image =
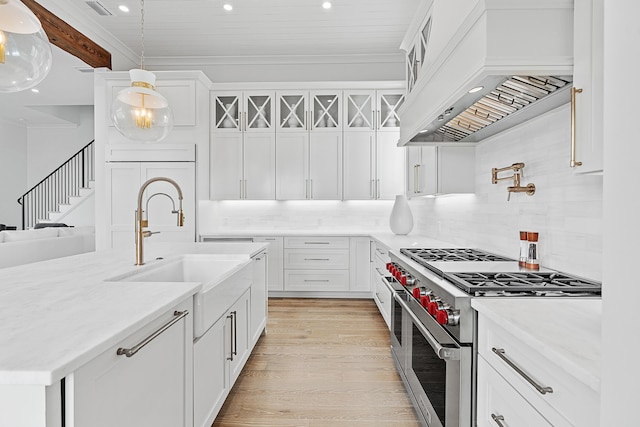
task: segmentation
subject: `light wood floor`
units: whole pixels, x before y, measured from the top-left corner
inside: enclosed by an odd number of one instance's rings
[[[401,380],[395,369],[389,350],[389,331],[373,300],[301,299],[273,299],[269,300],[269,319],[266,334],[259,341],[213,425],[215,427],[238,426],[357,427],[414,427],[419,425]]]

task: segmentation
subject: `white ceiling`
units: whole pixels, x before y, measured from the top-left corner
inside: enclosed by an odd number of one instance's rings
[[[180,61],[180,58],[199,58],[200,64],[226,57],[317,56],[354,58],[354,56],[395,55],[401,60],[399,46],[421,0],[331,0],[332,9],[322,9],[322,0],[145,0],[145,16],[144,31],[145,59],[155,63]],[[38,0],[41,4],[109,50],[113,54],[114,69],[118,69],[118,64],[139,63],[141,49],[140,18],[140,0],[100,0],[100,4],[111,12],[113,16],[100,16],[82,0]],[[29,91],[16,94],[0,94],[0,117],[28,125],[54,123],[62,120],[29,107],[48,105],[93,105],[93,75],[79,73],[76,69],[86,64],[54,47],[54,63],[51,73],[39,87],[40,93],[35,95]],[[125,14],[118,9],[119,4],[129,6],[130,12]],[[229,13],[222,8],[224,3],[232,4],[233,10]]]
[[[145,57],[182,57],[310,55],[396,54],[408,26],[421,0],[332,0],[332,9],[322,9],[322,0],[145,0]],[[99,0],[115,16],[99,16],[81,0],[77,0],[85,14],[106,30],[113,34],[139,56],[140,50],[140,2],[133,0]],[[123,4],[129,7],[130,13],[119,12],[118,6]],[[232,4],[233,10],[229,12],[223,10],[223,3]]]

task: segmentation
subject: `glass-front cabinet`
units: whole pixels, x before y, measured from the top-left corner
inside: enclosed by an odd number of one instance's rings
[[[243,132],[256,130],[261,131],[275,128],[273,121],[274,114],[273,101],[274,94],[271,92],[258,92],[256,93],[239,93],[219,94],[214,97],[214,131],[239,131]]]
[[[341,117],[342,113],[342,103],[341,101],[342,91],[301,91],[297,92],[278,92],[278,98],[276,112],[278,119],[276,128],[280,131],[333,131],[342,129]]]
[[[426,57],[429,43],[432,21],[431,16],[427,16],[414,40],[406,54],[405,60],[406,70],[406,79],[407,91],[411,92],[422,73],[425,68],[425,65],[427,61]]]
[[[344,199],[360,200],[375,199],[392,199],[398,194],[403,194],[404,186],[405,150],[396,146],[399,135],[400,120],[397,111],[404,101],[404,94],[402,90],[354,90],[344,92],[345,110],[344,115],[344,178]]]
[[[341,200],[342,194],[342,90],[329,90],[307,91],[301,90],[276,92],[277,104],[276,110],[277,122],[276,165],[276,199],[281,200],[310,199]]]
[[[275,199],[275,131],[276,127],[274,121],[275,115],[274,100],[276,94],[272,91],[253,91],[249,92],[215,92],[211,99],[212,104],[211,109],[213,115],[210,151],[210,197],[214,200],[236,200],[240,199],[269,200]]]

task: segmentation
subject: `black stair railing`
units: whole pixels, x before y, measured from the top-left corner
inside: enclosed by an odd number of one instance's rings
[[[48,219],[48,212],[57,211],[60,205],[68,203],[70,197],[79,195],[79,189],[88,187],[90,181],[94,180],[94,141],[91,141],[46,177],[16,200],[22,207],[22,229],[33,228],[39,219]]]

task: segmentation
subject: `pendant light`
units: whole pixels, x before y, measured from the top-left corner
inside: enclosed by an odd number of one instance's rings
[[[119,92],[111,105],[111,119],[118,131],[128,139],[147,142],[159,142],[167,136],[173,127],[173,115],[166,98],[155,90],[155,75],[151,72],[144,69],[144,0],[141,0],[141,54],[140,69],[133,69],[129,71],[131,82],[131,86]]]
[[[0,0],[0,93],[17,92],[34,87],[44,79],[50,70],[52,61],[52,53],[50,44],[40,22],[33,12],[18,0]]]

